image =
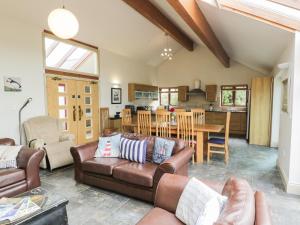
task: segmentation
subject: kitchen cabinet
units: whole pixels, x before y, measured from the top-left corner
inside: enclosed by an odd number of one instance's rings
[[[109,127],[113,130],[120,132],[121,132],[121,125],[122,123],[121,118],[110,118],[109,121]]]
[[[272,93],[273,77],[258,77],[252,79],[251,90],[251,103],[250,124],[250,128],[249,143],[259,145],[268,146],[270,145],[271,127],[272,100]]]
[[[179,86],[178,89],[178,101],[181,102],[185,102],[189,100],[188,95],[189,90],[189,86]]]
[[[128,101],[130,102],[134,101],[138,99],[145,99],[158,100],[158,87],[156,86],[149,85],[143,84],[129,83],[128,86]]]
[[[232,112],[231,115],[229,131],[230,131],[230,134],[234,134],[246,136],[247,128],[247,112]],[[205,119],[206,123],[211,124],[225,125],[226,121],[226,112],[213,112],[207,111],[205,114]],[[224,129],[222,132],[224,133]]]
[[[206,100],[209,102],[216,102],[217,100],[217,85],[206,85]]]

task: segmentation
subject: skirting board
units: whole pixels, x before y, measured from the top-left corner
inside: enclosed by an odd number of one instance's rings
[[[288,179],[284,171],[283,171],[277,161],[277,166],[279,170],[281,176],[285,189],[286,192],[290,194],[300,195],[300,184],[290,183],[288,183]]]

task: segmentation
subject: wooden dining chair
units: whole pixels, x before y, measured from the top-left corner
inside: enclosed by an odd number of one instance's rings
[[[230,124],[231,112],[227,112],[226,118],[225,133],[225,137],[223,138],[210,138],[208,141],[208,146],[207,159],[207,163],[208,161],[209,163],[211,154],[224,154],[224,159],[226,164],[228,163],[229,155],[229,150],[228,146],[229,138],[229,128]],[[224,149],[222,150],[212,150],[212,148],[220,149]]]
[[[138,133],[147,136],[151,136],[151,112],[149,111],[143,111],[139,110],[137,114],[138,128]]]
[[[182,139],[186,142],[188,146],[193,148],[194,149],[195,149],[195,145],[196,141],[195,142],[194,125],[194,121],[193,113],[191,112],[178,112],[177,114],[176,112],[177,130],[177,137],[178,139]],[[193,154],[192,160],[193,164],[195,159],[195,154]]]
[[[170,112],[158,111],[156,113],[156,136],[161,137],[171,137],[171,114]]]
[[[128,130],[128,128],[132,123],[131,109],[123,109],[122,112],[121,116],[122,118],[122,131],[124,132]]]
[[[200,108],[193,108],[195,109],[191,109],[191,111],[193,114],[194,120],[194,124],[196,125],[200,125],[205,124],[205,110]]]
[[[100,133],[103,134],[104,130],[109,128],[109,108],[105,107],[104,108],[100,108]]]
[[[182,108],[175,108],[174,111],[174,112],[178,113],[176,112],[186,112],[186,109]]]

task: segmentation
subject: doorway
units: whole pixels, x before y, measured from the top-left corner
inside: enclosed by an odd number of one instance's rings
[[[48,74],[46,79],[47,93],[48,115],[52,117],[57,118],[61,121],[62,130],[74,134],[76,144],[82,144],[97,140],[99,136],[99,116],[98,107],[99,103],[98,90],[98,81],[90,80],[83,80],[72,78],[67,78]]]

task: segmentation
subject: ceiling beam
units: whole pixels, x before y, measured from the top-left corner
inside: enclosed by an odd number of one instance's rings
[[[270,1],[281,4],[282,5],[289,7],[294,8],[298,10],[300,10],[300,0],[270,0]]]
[[[122,0],[126,3],[146,18],[151,22],[170,36],[185,48],[190,51],[193,51],[193,41],[169,19],[155,6],[148,0]]]
[[[169,3],[197,35],[206,45],[225,67],[230,67],[230,59],[226,52],[213,31],[195,0],[168,0]]]
[[[239,1],[233,0],[218,0],[219,4],[221,8],[252,18],[280,28],[288,31],[293,32],[296,30],[300,31],[300,24],[299,22],[288,17],[288,16],[277,14],[260,7],[255,7],[254,5],[250,5]]]

